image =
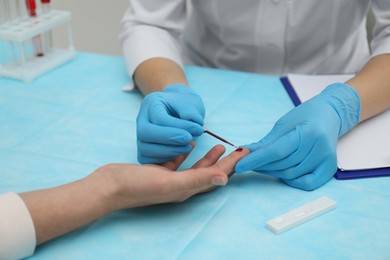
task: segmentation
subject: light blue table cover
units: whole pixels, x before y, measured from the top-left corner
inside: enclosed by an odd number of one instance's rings
[[[32,259],[390,259],[390,177],[341,181],[333,179],[323,187],[311,192],[291,188],[275,178],[256,173],[244,173],[232,177],[228,185],[208,193],[196,196],[183,203],[162,205],[119,211],[57,239],[38,247]],[[142,96],[137,92],[123,92],[122,88],[129,80],[122,58],[118,57],[84,53],[79,53],[75,60],[39,78],[29,85],[10,79],[0,79],[0,193],[11,191],[19,192],[59,185],[84,177],[98,167],[107,163],[120,162],[136,163],[135,121]],[[210,130],[239,145],[257,141],[269,131],[277,119],[293,107],[289,98],[277,77],[238,72],[194,67],[187,67],[186,72],[191,86],[203,97],[207,112],[204,125]],[[322,196],[328,196],[338,202],[336,209],[281,235],[275,235],[264,226],[267,220]],[[207,134],[198,138],[196,148],[181,168],[188,167],[219,142]]]

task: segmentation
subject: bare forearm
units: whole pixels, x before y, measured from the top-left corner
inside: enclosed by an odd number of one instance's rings
[[[138,66],[134,73],[134,78],[135,82],[143,94],[145,95],[151,92],[161,91],[167,86],[171,84],[176,84],[180,83],[183,84],[188,85],[184,72],[181,67],[174,62],[168,59],[164,58],[153,58],[145,61]]]
[[[346,82],[348,84],[356,89],[359,94],[361,101],[361,111],[360,120],[361,122],[390,108],[390,54],[385,54],[372,58],[359,73],[353,78]]]
[[[58,187],[24,193],[20,194],[28,209],[32,217],[36,232],[37,244],[40,244],[91,222],[107,214],[111,211],[109,199],[111,195],[111,186],[107,185],[103,175],[92,174],[86,178],[64,185]]]

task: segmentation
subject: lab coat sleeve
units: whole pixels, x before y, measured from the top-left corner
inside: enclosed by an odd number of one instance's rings
[[[372,57],[383,54],[390,53],[390,0],[373,0],[372,3],[372,10],[375,17],[376,21],[373,31],[373,38],[371,42],[372,55],[370,56]]]
[[[31,255],[34,253],[36,242],[35,230],[31,216],[25,204],[18,194],[11,192],[0,195],[0,259],[20,259]]]
[[[132,0],[130,6],[122,19],[119,37],[126,62],[129,75],[132,76],[137,66],[147,59],[158,57],[167,58],[175,62],[182,67],[180,40],[186,21],[186,0]]]

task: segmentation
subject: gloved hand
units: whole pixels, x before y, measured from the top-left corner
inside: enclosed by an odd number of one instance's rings
[[[252,152],[238,162],[235,169],[238,173],[251,170],[278,177],[291,186],[306,190],[316,189],[331,179],[337,169],[336,147],[338,138],[359,123],[360,111],[360,99],[358,93],[351,87],[342,83],[336,83],[327,87],[323,92],[293,109],[277,121],[270,133],[258,142],[245,146]]]
[[[203,133],[203,127],[205,112],[203,101],[198,94],[188,87],[182,84],[174,84],[166,87],[162,92],[156,92],[148,94],[141,103],[141,107],[137,119],[137,133],[138,161],[142,164],[146,164],[150,163],[157,164],[171,160],[177,156],[191,152],[192,147],[189,143],[194,140],[194,137],[199,136]]]

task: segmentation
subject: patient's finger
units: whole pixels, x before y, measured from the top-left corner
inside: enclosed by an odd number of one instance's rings
[[[234,167],[238,161],[250,153],[250,150],[246,148],[239,148],[225,157],[223,158],[218,162],[217,162],[215,166],[218,167],[223,171],[230,177],[233,173]]]
[[[191,167],[191,168],[195,169],[204,167],[208,167],[214,165],[224,153],[225,153],[226,149],[224,146],[219,144],[219,145],[214,146],[206,155]]]
[[[174,159],[170,161],[166,162],[160,165],[170,170],[175,171],[178,169],[178,168],[184,161],[189,155],[191,153],[186,153],[188,154],[178,156]],[[192,141],[191,144],[192,148],[191,152],[193,150],[195,146],[195,142]]]

